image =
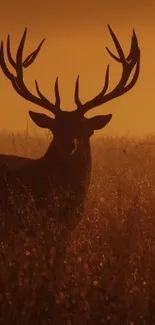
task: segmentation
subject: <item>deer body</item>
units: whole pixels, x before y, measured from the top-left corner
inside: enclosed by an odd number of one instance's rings
[[[29,111],[30,118],[41,128],[48,128],[53,134],[53,139],[46,153],[42,158],[35,160],[29,160],[22,158],[7,158],[8,171],[3,168],[0,179],[1,199],[3,200],[4,196],[8,197],[8,193],[6,185],[6,180],[15,189],[17,193],[21,193],[23,188],[27,188],[32,193],[37,209],[41,206],[46,206],[46,200],[50,197],[52,193],[60,198],[59,210],[61,210],[61,216],[66,223],[67,218],[73,219],[72,206],[74,211],[78,211],[76,215],[76,222],[70,222],[71,229],[75,227],[82,215],[84,203],[90,181],[91,173],[91,163],[90,138],[93,134],[95,130],[99,130],[105,127],[112,118],[112,114],[101,115],[90,118],[85,118],[85,113],[92,109],[126,93],[134,86],[139,76],[140,60],[140,52],[136,35],[134,31],[132,37],[131,48],[128,56],[126,57],[116,36],[109,25],[108,27],[118,53],[118,58],[107,48],[108,52],[118,63],[122,65],[122,75],[119,82],[114,89],[107,93],[109,81],[109,66],[107,67],[104,86],[101,92],[95,97],[89,101],[83,104],[79,98],[79,76],[77,79],[75,87],[75,102],[78,108],[73,111],[63,111],[60,107],[60,98],[58,84],[58,79],[56,79],[55,86],[55,104],[51,103],[40,91],[37,81],[35,83],[38,96],[33,95],[28,89],[25,84],[23,74],[23,70],[33,63],[44,41],[44,39],[40,44],[37,49],[30,54],[24,61],[23,58],[23,51],[27,30],[24,33],[17,51],[16,60],[13,59],[10,48],[10,36],[8,36],[7,45],[7,54],[9,61],[16,73],[15,75],[9,71],[4,56],[3,42],[1,42],[0,57],[0,61],[2,70],[11,83],[16,92],[25,99],[34,103],[53,113],[56,118],[51,118],[45,114]],[[128,82],[132,69],[136,69],[129,83]],[[11,159],[14,164],[14,168],[9,167],[11,163]],[[0,162],[3,159],[1,155]]]
[[[75,154],[72,153],[72,145],[68,150],[67,154],[61,154],[63,153],[61,140],[53,139],[47,151],[43,157],[35,160],[31,159],[25,160],[21,158],[21,160],[25,165],[12,170],[7,170],[2,174],[0,191],[2,200],[4,200],[5,195],[5,203],[9,195],[9,191],[8,184],[20,194],[27,189],[32,193],[35,205],[39,209],[44,207],[48,204],[49,194],[53,192],[53,201],[55,196],[60,198],[61,210],[61,220],[68,223],[68,227],[74,228],[81,217],[84,208],[83,204],[85,199],[90,181],[91,171],[91,157],[90,144],[88,139],[86,140],[82,137],[79,141],[79,147]],[[71,210],[74,215],[79,216],[74,221],[74,225],[71,223],[73,218],[69,220]],[[74,211],[78,206],[78,212]],[[15,156],[11,158],[18,158]]]
[[[23,157],[12,155],[10,155],[0,154],[0,170],[9,171],[18,169],[26,165],[30,162],[34,160],[32,159]]]

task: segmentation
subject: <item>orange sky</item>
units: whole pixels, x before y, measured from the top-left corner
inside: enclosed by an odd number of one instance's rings
[[[123,96],[93,110],[90,115],[101,113],[113,113],[112,122],[102,131],[98,131],[97,135],[146,135],[155,132],[155,25],[154,21],[155,5],[154,0],[132,0],[128,1],[120,0],[91,0],[87,1],[79,0],[39,0],[29,0],[25,1],[17,0],[11,1],[5,0],[1,6],[1,37],[5,42],[8,32],[12,37],[12,47],[14,55],[21,36],[25,27],[28,27],[28,34],[25,51],[26,55],[34,49],[45,36],[46,40],[39,55],[34,63],[25,72],[25,79],[31,91],[35,91],[34,80],[37,79],[41,90],[49,99],[53,99],[53,90],[55,78],[59,75],[59,86],[63,109],[71,110],[76,107],[73,100],[74,92],[74,84],[76,77],[80,73],[80,94],[83,101],[90,99],[102,89],[106,66],[110,62],[110,82],[113,87],[119,78],[121,70],[105,50],[105,45],[114,50],[113,43],[106,24],[109,23],[119,38],[124,49],[128,53],[133,28],[135,28],[141,49],[141,71],[139,79],[134,88]],[[28,117],[28,109],[41,111],[41,109],[21,98],[16,94],[8,80],[0,72],[0,94],[1,112],[0,127],[14,132],[25,130],[28,122],[29,131],[37,130]]]

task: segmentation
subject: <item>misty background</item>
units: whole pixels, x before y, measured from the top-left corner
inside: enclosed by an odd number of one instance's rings
[[[34,50],[45,36],[46,40],[38,56],[33,64],[25,70],[25,81],[31,92],[36,94],[35,85],[36,78],[43,94],[54,101],[54,83],[57,76],[59,77],[59,88],[61,96],[61,107],[65,110],[75,110],[74,95],[75,80],[80,74],[80,98],[84,102],[90,99],[100,92],[103,86],[107,63],[110,63],[110,82],[109,89],[115,86],[121,76],[121,66],[110,57],[105,48],[106,45],[116,54],[115,48],[107,27],[108,22],[119,39],[126,55],[129,51],[133,27],[135,29],[141,50],[141,66],[140,77],[133,89],[124,95],[92,110],[88,115],[112,113],[114,118],[103,131],[96,132],[97,136],[107,135],[114,136],[130,135],[135,136],[143,136],[155,133],[155,49],[155,25],[154,20],[155,4],[152,0],[136,1],[132,0],[128,2],[120,1],[88,0],[90,1],[75,0],[39,1],[34,0],[23,2],[16,0],[11,2],[7,0],[1,4],[1,23],[0,38],[6,43],[8,32],[11,36],[12,52],[14,56],[25,27],[29,28],[25,48],[25,57]],[[1,109],[0,128],[13,132],[24,131],[28,126],[29,132],[45,132],[38,129],[29,118],[28,110],[42,111],[44,110],[20,97],[14,90],[4,75],[0,71],[0,97]]]

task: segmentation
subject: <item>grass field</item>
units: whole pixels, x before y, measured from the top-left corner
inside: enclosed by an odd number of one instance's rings
[[[0,324],[11,325],[25,325],[48,324],[65,325],[132,324],[154,324],[153,319],[155,312],[155,137],[150,137],[143,139],[113,138],[100,139],[92,141],[93,167],[91,185],[86,203],[85,214],[80,224],[72,234],[64,262],[63,278],[60,283],[58,292],[53,292],[52,267],[54,263],[55,247],[51,242],[51,229],[48,222],[44,222],[44,216],[40,216],[34,212],[31,206],[25,207],[21,210],[22,220],[22,227],[13,227],[12,222],[4,224],[0,231],[1,236],[0,243]],[[3,132],[0,136],[0,149],[1,153],[17,154],[32,157],[38,157],[42,155],[48,146],[48,137],[36,140],[26,134],[8,135]]]

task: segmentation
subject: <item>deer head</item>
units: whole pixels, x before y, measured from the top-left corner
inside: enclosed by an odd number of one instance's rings
[[[76,152],[75,145],[88,141],[94,130],[98,130],[103,128],[108,124],[112,117],[112,114],[95,116],[92,118],[85,118],[85,113],[92,109],[126,93],[134,86],[139,76],[140,62],[140,51],[136,35],[134,29],[133,32],[130,51],[127,57],[126,57],[116,36],[109,25],[108,26],[109,30],[119,56],[116,56],[107,48],[108,53],[112,56],[112,58],[122,65],[122,74],[120,80],[113,90],[108,92],[109,76],[109,64],[107,67],[104,85],[100,93],[92,99],[84,103],[83,104],[79,98],[79,75],[76,81],[75,88],[75,102],[77,106],[77,109],[73,111],[62,111],[60,105],[60,98],[58,84],[58,78],[56,79],[55,86],[55,103],[50,102],[41,92],[36,80],[35,83],[36,89],[38,96],[33,95],[28,89],[24,82],[23,71],[25,68],[32,64],[39,52],[44,41],[43,39],[36,50],[31,53],[24,61],[23,58],[23,51],[27,32],[27,28],[25,30],[17,51],[16,60],[13,59],[10,48],[10,37],[8,34],[7,45],[7,55],[9,61],[16,73],[14,74],[9,71],[4,56],[3,40],[1,43],[0,55],[1,67],[5,75],[11,82],[16,92],[21,96],[31,102],[40,106],[54,114],[55,118],[52,118],[45,114],[37,113],[29,110],[29,114],[32,120],[41,128],[47,128],[52,131],[54,137],[53,141],[57,141],[60,145],[61,150],[66,151],[66,154]],[[134,68],[134,73],[129,83],[128,81]]]

